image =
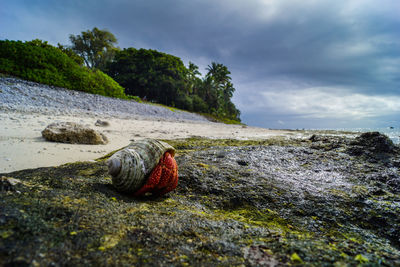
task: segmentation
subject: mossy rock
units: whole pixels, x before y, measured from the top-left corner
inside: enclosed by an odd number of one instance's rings
[[[313,148],[312,143],[301,140],[263,140],[244,141],[230,140],[188,139],[169,142],[178,149],[176,158],[179,166],[180,182],[176,190],[163,197],[155,198],[135,198],[117,192],[113,187],[104,161],[75,163],[54,167],[20,171],[2,175],[20,181],[0,190],[0,265],[81,265],[196,266],[228,266],[309,265],[313,266],[350,265],[400,265],[399,219],[400,197],[389,185],[366,179],[363,170],[368,168],[379,174],[387,171],[387,167],[339,152],[343,147],[326,151],[322,148]],[[245,160],[247,164],[239,164]]]

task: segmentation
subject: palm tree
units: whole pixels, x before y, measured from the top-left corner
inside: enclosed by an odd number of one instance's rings
[[[197,95],[198,93],[198,88],[201,82],[201,79],[197,76],[202,74],[198,71],[199,67],[190,61],[189,63],[188,70],[187,72],[187,76],[188,92],[191,94]]]
[[[232,73],[228,70],[228,68],[222,64],[214,62],[212,62],[211,67],[209,64],[208,67],[205,69],[208,71],[207,75],[209,75],[213,78],[216,83],[218,88],[224,85],[231,80],[231,77],[228,75]]]

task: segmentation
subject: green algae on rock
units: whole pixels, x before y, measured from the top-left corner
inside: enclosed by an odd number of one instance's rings
[[[42,168],[11,173],[3,175],[20,181],[13,185],[13,190],[1,190],[0,195],[0,264],[71,265],[208,266],[267,266],[304,265],[318,266],[343,265],[400,265],[400,230],[399,226],[400,196],[396,183],[399,179],[397,148],[384,158],[369,160],[364,156],[346,153],[354,140],[340,137],[317,136],[311,140],[281,139],[247,141],[199,139],[179,140],[168,142],[177,149],[176,159],[180,167],[180,185],[168,197],[137,199],[117,192],[113,187],[104,161],[68,164],[53,168]]]

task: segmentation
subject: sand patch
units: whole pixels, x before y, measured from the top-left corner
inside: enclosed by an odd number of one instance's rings
[[[143,119],[125,119],[96,116],[84,114],[80,116],[54,116],[13,112],[6,113],[2,112],[0,116],[0,173],[6,173],[22,169],[53,166],[76,161],[87,161],[94,160],[112,151],[128,145],[131,141],[144,138],[173,139],[195,137],[250,139],[263,139],[275,136],[289,135],[293,133],[286,131],[272,130],[254,127],[244,127],[240,125],[228,125],[217,123],[167,121]],[[49,123],[67,121],[83,124],[104,133],[110,141],[107,145],[89,145],[67,144],[48,142],[41,136],[41,132]],[[105,127],[94,125],[98,119],[109,122],[109,126]]]

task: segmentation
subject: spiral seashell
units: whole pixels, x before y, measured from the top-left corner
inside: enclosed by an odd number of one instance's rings
[[[115,188],[119,191],[127,193],[135,193],[145,185],[148,180],[151,173],[159,163],[165,153],[168,152],[173,157],[175,154],[175,149],[167,143],[158,140],[150,139],[146,139],[134,142],[133,142],[128,146],[112,155],[107,161],[107,164],[109,169],[109,173],[112,177],[112,182]]]

